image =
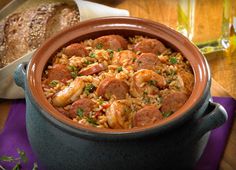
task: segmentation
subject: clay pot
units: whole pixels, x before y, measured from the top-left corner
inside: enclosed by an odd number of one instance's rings
[[[161,24],[143,19],[127,17],[111,17],[89,20],[81,23],[59,33],[44,43],[34,54],[28,65],[26,63],[20,64],[15,73],[15,82],[24,89],[26,98],[27,108],[26,120],[28,137],[33,150],[41,162],[49,169],[99,169],[103,170],[106,169],[165,169],[192,168],[200,156],[207,142],[210,131],[215,128],[223,124],[227,118],[226,112],[222,106],[216,103],[211,102],[210,87],[210,82],[211,78],[208,65],[206,60],[196,47],[186,38],[179,33]],[[177,112],[158,124],[135,129],[123,130],[102,129],[91,127],[86,127],[72,121],[57,111],[46,99],[42,90],[41,79],[42,73],[50,57],[51,57],[63,47],[71,43],[110,34],[119,34],[125,37],[137,35],[141,35],[159,39],[168,47],[180,52],[188,59],[193,69],[195,78],[195,83],[192,94],[186,103]]]

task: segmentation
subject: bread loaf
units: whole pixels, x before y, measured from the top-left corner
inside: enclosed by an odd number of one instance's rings
[[[50,37],[57,32],[69,26],[71,26],[79,22],[79,12],[76,6],[65,4],[67,3],[55,3],[43,4],[36,8],[29,9],[24,11],[12,14],[0,23],[0,68],[1,68],[21,57],[29,51],[39,47],[46,39]]]
[[[4,33],[5,26],[5,22],[4,21],[0,23],[0,68],[3,67],[2,60],[1,62],[3,55],[4,57],[6,52],[5,37],[5,31]]]

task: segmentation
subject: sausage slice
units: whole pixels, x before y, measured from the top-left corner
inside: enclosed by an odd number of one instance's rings
[[[104,49],[109,49],[117,51],[117,50],[122,49],[127,49],[128,42],[124,38],[119,35],[106,35],[108,36],[103,36],[98,38],[94,40],[92,46],[99,49],[103,48]]]
[[[159,41],[155,39],[143,39],[143,40],[137,43],[134,47],[134,51],[141,51],[143,53],[152,53],[156,54],[163,53],[166,49],[166,47]]]
[[[106,67],[102,64],[97,63],[95,64],[87,66],[89,67],[84,68],[81,70],[80,70],[79,74],[84,75],[90,75],[98,73],[106,69]]]
[[[54,64],[52,68],[48,70],[48,80],[47,80],[49,84],[52,80],[58,80],[62,82],[66,82],[68,80],[72,78],[71,73],[67,67],[66,65],[60,64]]]
[[[63,49],[63,53],[69,57],[76,56],[82,56],[80,57],[88,56],[88,54],[89,54],[84,45],[77,43],[73,43],[75,44],[72,44]]]
[[[85,116],[89,116],[89,114],[93,109],[95,105],[95,104],[92,100],[87,98],[82,98],[84,99],[79,99],[74,102],[73,103],[71,106],[70,110],[69,111],[69,117],[73,119],[74,118],[77,116],[78,109],[80,109],[81,114]]]
[[[162,120],[163,118],[162,114],[161,113],[157,107],[153,105],[149,105],[151,106],[146,106],[136,112],[135,116],[134,114],[133,123],[134,127],[140,127],[153,124],[158,122]]]
[[[135,66],[134,67],[136,71],[142,69],[146,69],[155,71],[156,66],[161,63],[157,56],[155,54],[151,53],[142,53],[137,59],[135,62]]]
[[[187,100],[188,99],[187,95],[183,92],[173,92],[169,94],[164,97],[163,100],[161,108],[161,111],[165,113],[171,113],[169,112],[173,113],[177,111],[178,109],[182,107]]]
[[[105,79],[101,81],[96,91],[99,96],[101,96],[106,99],[110,99],[113,95],[117,98],[115,99],[125,99],[126,95],[129,91],[129,86],[122,80],[121,80],[114,78],[105,78]]]

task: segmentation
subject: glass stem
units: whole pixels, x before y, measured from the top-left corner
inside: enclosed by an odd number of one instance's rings
[[[230,3],[231,0],[223,0],[223,11],[222,28],[222,36],[220,40],[221,42],[221,44],[225,49],[229,47],[229,43],[230,31],[231,24],[230,20],[231,8],[230,9],[231,5],[231,1]]]
[[[177,30],[181,33],[187,37],[191,40],[192,40],[194,33],[194,29],[195,11],[195,0],[179,0],[178,3],[178,25]]]

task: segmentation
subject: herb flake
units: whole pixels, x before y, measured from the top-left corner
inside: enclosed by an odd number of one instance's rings
[[[77,73],[78,73],[77,67],[73,66],[69,66],[67,67],[71,72],[71,76],[72,78],[76,78],[77,77]]]
[[[169,62],[172,64],[176,64],[178,62],[176,57],[170,57]]]
[[[84,89],[84,91],[87,95],[94,91],[96,88],[92,83],[88,84],[87,84]]]
[[[100,101],[99,99],[99,105],[102,105],[104,102],[105,101],[101,99]]]
[[[162,112],[163,117],[166,118],[173,114],[175,112],[171,111],[167,111],[169,112]]]
[[[17,149],[18,157],[8,156],[5,155],[0,157],[0,161],[9,162],[9,163],[13,163],[16,165],[11,169],[14,170],[21,170],[22,168],[22,163],[24,163],[24,164],[28,162],[28,159],[25,152],[22,150],[18,148]],[[6,170],[4,168],[4,166],[3,168],[0,164],[0,169]],[[33,169],[36,170],[38,169]]]
[[[124,70],[123,69],[122,67],[118,67],[117,69],[118,73]]]
[[[55,87],[59,82],[56,80],[52,80],[49,84],[50,87]]]
[[[77,76],[77,72],[71,72],[71,76],[72,78],[76,78]]]
[[[12,170],[21,170],[21,166],[18,162],[13,168]]]
[[[98,125],[95,119],[90,117],[86,117],[88,118],[86,119],[88,123],[95,125]]]
[[[6,155],[0,157],[1,162],[2,161],[9,162],[12,162],[16,160],[11,156],[4,156]]]
[[[110,49],[107,49],[107,53],[108,52],[111,59],[113,58],[114,51]]]
[[[93,62],[91,62],[87,60],[88,61],[83,62],[87,65],[88,65],[92,63]]]
[[[102,49],[103,48],[103,44],[102,43],[98,43],[96,46],[97,49]]]
[[[19,154],[21,160],[25,163],[29,162],[28,161],[28,157],[27,159],[26,154],[22,149],[21,151],[18,147],[17,150],[18,155]]]
[[[74,71],[72,72],[77,71],[77,67],[73,66],[68,65],[70,66],[67,67],[69,71]]]
[[[89,56],[92,58],[96,58],[96,54],[92,52],[92,54],[91,52]]]
[[[77,112],[76,110],[77,115],[81,118],[84,116],[84,110],[81,108],[77,108]]]

